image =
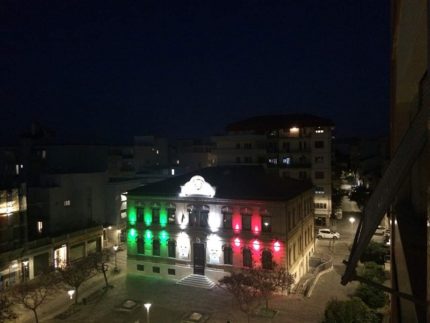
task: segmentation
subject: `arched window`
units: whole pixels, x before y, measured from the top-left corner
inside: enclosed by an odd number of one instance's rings
[[[231,208],[227,206],[224,206],[221,211],[223,216],[223,228],[226,229],[231,229],[232,227],[232,213],[233,213]]]
[[[265,269],[271,269],[273,268],[272,255],[271,251],[267,250],[264,250],[262,253],[262,268]]]
[[[175,258],[176,258],[176,241],[174,240],[169,240],[168,243],[168,257]]]
[[[175,224],[176,220],[175,218],[176,210],[176,205],[172,203],[170,203],[167,207],[168,220],[168,224],[172,224],[171,225]]]
[[[250,231],[251,229],[251,216],[252,214],[250,209],[245,207],[246,208],[242,208],[240,211],[242,218],[242,229],[245,231]]]
[[[156,239],[154,239],[153,242],[153,256],[160,256],[160,240]]]
[[[145,252],[144,244],[144,240],[139,236],[137,239],[137,253],[140,254],[144,254]]]
[[[250,249],[248,248],[244,248],[243,251],[243,266],[251,268],[252,266],[252,253]]]
[[[225,245],[223,248],[224,258],[224,264],[232,265],[233,263],[233,254],[232,247],[230,246]]]

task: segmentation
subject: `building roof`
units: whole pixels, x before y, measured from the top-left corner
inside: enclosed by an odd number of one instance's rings
[[[233,123],[229,124],[226,128],[227,131],[252,131],[258,133],[264,133],[278,129],[284,129],[294,127],[331,127],[335,124],[329,119],[324,118],[308,114],[284,114],[282,115],[272,115],[256,116]]]
[[[307,181],[303,181],[290,178],[281,178],[274,174],[268,174],[262,166],[221,166],[201,169],[193,172],[177,176],[158,182],[149,184],[129,191],[129,196],[153,196],[178,197],[182,186],[189,181],[194,176],[198,175],[203,177],[205,181],[216,189],[215,198],[228,199],[260,200],[283,201],[293,198],[308,190],[312,189],[313,185]]]

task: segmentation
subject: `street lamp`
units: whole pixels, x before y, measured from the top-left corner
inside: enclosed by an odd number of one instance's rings
[[[150,318],[149,311],[152,304],[150,303],[145,303],[144,306],[146,308],[147,314],[147,323],[150,323]]]
[[[351,224],[351,230],[353,227],[354,222],[355,224],[355,218],[354,217],[350,217],[349,220],[349,221]]]
[[[114,272],[118,272],[117,261],[117,257],[118,245],[114,245],[113,247],[115,255],[115,263]]]
[[[69,292],[67,292],[71,300],[72,298],[73,300],[73,295],[75,294],[75,290],[73,289],[69,290],[67,291]]]

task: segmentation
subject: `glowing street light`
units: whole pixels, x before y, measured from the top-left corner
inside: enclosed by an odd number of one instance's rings
[[[147,323],[150,323],[150,316],[149,314],[150,308],[152,304],[150,303],[145,303],[144,306],[146,308],[147,314]]]
[[[71,300],[72,300],[75,293],[75,290],[73,289],[69,290],[67,291],[69,292],[67,292]]]
[[[349,221],[351,224],[352,226],[355,222],[355,218],[354,217],[350,217],[349,220]]]

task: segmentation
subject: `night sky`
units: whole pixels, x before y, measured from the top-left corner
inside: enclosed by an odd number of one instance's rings
[[[223,132],[226,123],[261,114],[308,112],[330,118],[335,122],[337,136],[364,135],[379,135],[388,132],[389,89],[390,1],[361,0],[291,1],[287,0],[209,1],[155,1],[81,0],[39,1],[3,0],[0,6],[0,72],[1,136],[5,138],[15,135],[34,120],[54,129],[62,136],[90,136],[115,141],[128,140],[134,135],[153,133],[173,137],[205,136]]]

